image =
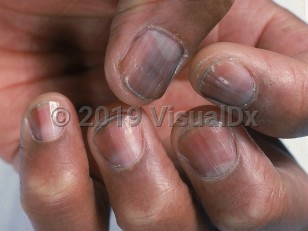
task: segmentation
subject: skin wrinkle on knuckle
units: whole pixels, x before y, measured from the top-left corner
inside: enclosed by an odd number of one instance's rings
[[[136,216],[136,213],[134,212],[130,214],[127,213],[127,217],[122,220],[122,223],[120,219],[120,226],[123,227],[128,227],[128,230],[141,230],[145,228],[145,227],[149,227],[153,225],[154,224],[159,224],[161,219],[160,217],[160,213],[159,211],[151,210],[151,212],[143,212],[140,214],[139,212]]]
[[[227,205],[228,209],[222,207],[220,210],[216,211],[216,221],[219,221],[217,226],[226,230],[258,230],[267,225],[273,221],[279,221],[285,208],[286,190],[279,177],[275,177],[275,179],[271,179],[265,174],[263,178],[258,179],[252,183],[242,188],[242,196],[236,195],[234,196],[235,200]],[[274,182],[271,184],[260,184],[260,182]],[[250,195],[248,198],[244,195]]]
[[[173,199],[177,193],[175,190],[165,189],[150,200],[152,201],[146,200],[148,201],[140,201],[138,202],[140,206],[136,206],[136,202],[134,201],[127,205],[125,207],[121,212],[121,215],[119,220],[120,226],[129,227],[129,230],[135,230],[144,229],[144,227],[153,227],[154,224],[157,225],[168,223],[168,218],[170,218],[170,213],[168,216],[165,211],[170,211],[170,209],[173,205]]]
[[[277,210],[272,210],[270,206],[267,206],[270,204],[269,200],[272,200],[272,197],[276,196],[276,193],[271,194],[262,199],[257,198],[253,203],[251,200],[241,204],[233,209],[236,210],[241,211],[241,214],[234,213],[230,212],[226,214],[223,210],[218,219],[220,221],[218,225],[223,228],[227,230],[258,230],[262,227],[267,225],[272,220],[277,220],[273,215],[277,215],[273,212]]]
[[[22,185],[21,198],[22,203],[24,208],[32,210],[36,210],[38,208],[46,208],[56,210],[63,208],[68,207],[78,198],[78,193],[83,186],[79,184],[80,180],[72,171],[66,170],[61,170],[61,173],[59,173],[55,176],[52,176],[47,180],[39,176],[33,176],[27,179],[27,182]]]
[[[274,194],[273,191],[270,197],[273,197]],[[151,216],[153,215],[151,214],[150,214]],[[144,216],[147,217],[149,216]],[[154,214],[154,213],[153,212],[153,214]]]

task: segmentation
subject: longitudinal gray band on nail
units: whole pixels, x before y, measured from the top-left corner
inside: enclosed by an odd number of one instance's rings
[[[184,53],[184,49],[181,43],[179,43],[176,39],[164,32],[153,29],[148,29],[141,34],[134,42],[123,60],[121,64],[122,80],[129,90],[134,94],[143,99],[150,100],[154,100],[160,98],[166,91],[177,69],[181,62]]]

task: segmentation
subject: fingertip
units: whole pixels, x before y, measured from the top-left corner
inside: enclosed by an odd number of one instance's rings
[[[235,107],[241,110],[241,115],[245,124],[250,120],[249,116],[254,115],[254,123],[250,124],[252,128],[266,135],[277,137],[294,137],[303,136],[307,131],[307,124],[306,119],[308,112],[302,105],[306,97],[305,71],[308,67],[305,63],[299,60],[273,52],[238,44],[228,43],[221,43],[212,45],[201,50],[193,61],[190,67],[190,82],[197,93],[218,106],[224,106]]]
[[[187,230],[194,230],[200,224],[193,206],[188,190],[181,180],[174,166],[168,157],[149,118],[142,109],[139,115],[142,118],[134,127],[132,118],[128,114],[125,108],[120,114],[114,115],[106,120],[110,123],[105,123],[106,126],[102,126],[106,118],[102,119],[96,128],[91,128],[88,135],[90,147],[95,158],[99,166],[105,184],[107,189],[111,205],[116,215],[119,225],[126,230],[158,230],[162,228],[170,230],[177,230],[177,227],[188,227]],[[176,215],[170,211],[177,210]]]
[[[181,165],[189,178],[203,205],[215,225],[223,230],[252,230],[261,226],[269,220],[276,219],[284,212],[283,203],[285,199],[285,195],[280,195],[284,188],[281,178],[274,166],[250,137],[243,127],[231,127],[223,126],[223,116],[221,116],[219,109],[211,107],[201,107],[191,110],[195,113],[186,113],[192,117],[183,127],[183,118],[177,123],[172,133],[173,145],[179,157]]]
[[[111,40],[106,53],[113,57],[108,58],[105,63],[106,71],[106,77],[109,84],[114,93],[124,102],[131,105],[146,105],[162,97],[165,93],[169,85],[174,77],[184,65],[187,56],[181,40],[170,32],[162,28],[153,26],[147,26],[136,34],[134,40],[125,46],[129,46],[121,56],[113,54],[119,49],[118,41],[115,49]]]
[[[145,0],[137,3],[133,2],[119,1],[118,6],[118,11],[112,23],[109,43],[107,49],[105,63],[106,77],[109,84],[114,93],[125,103],[136,105],[141,105],[148,104],[162,97],[166,91],[171,81],[183,67],[195,52],[199,44],[226,13],[234,2],[230,0],[221,1],[187,2],[175,2],[171,1],[155,2]],[[193,16],[190,12],[194,12]]]
[[[89,169],[87,157],[83,142],[78,120],[77,115],[71,102],[65,97],[59,94],[54,93],[50,93],[41,96],[36,99],[30,104],[22,124],[21,141],[21,146],[19,158],[20,192],[22,205],[36,230],[68,230],[88,227],[95,228],[101,228],[105,226],[104,222],[98,220],[97,211],[95,204],[95,196],[92,181],[89,176]],[[85,218],[80,221],[80,217]]]
[[[86,159],[82,151],[74,158],[72,155],[72,130],[75,130],[76,142],[77,146],[82,147],[81,135],[75,120],[71,119],[75,117],[72,110],[70,101],[62,95],[55,93],[48,93],[38,97],[30,104],[23,120],[21,136],[21,145],[19,163],[21,184],[22,196],[27,192],[38,194],[33,197],[39,197],[43,198],[43,195],[56,192],[55,195],[59,195],[71,188],[76,188],[78,181],[75,174],[80,175],[80,170],[84,174],[85,168],[80,169],[80,163]],[[67,162],[66,169],[61,163]],[[76,160],[79,165],[76,166],[73,164]]]
[[[254,66],[249,62],[253,56],[253,53],[248,61],[242,62],[243,56],[242,51],[245,50],[248,52],[249,48],[244,45],[240,45],[231,43],[222,43],[213,44],[202,49],[194,58],[190,67],[190,81],[195,91],[205,98],[218,105],[224,105],[240,107],[241,108],[246,107],[251,104],[254,99],[257,92],[258,80],[255,76]]]

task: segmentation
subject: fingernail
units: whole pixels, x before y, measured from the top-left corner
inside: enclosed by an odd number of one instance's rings
[[[50,102],[44,102],[37,105],[29,112],[26,119],[28,123],[31,132],[34,138],[38,141],[49,141],[57,139],[61,134],[63,130],[65,125],[69,122],[70,117],[67,110],[60,108],[60,104],[56,102],[48,101]]]
[[[208,126],[200,127],[195,127],[191,128],[184,132],[182,134],[179,138],[178,145],[178,150],[180,155],[200,176],[211,179],[220,178],[228,174],[233,168],[236,164],[237,158],[235,143],[233,134],[231,128],[226,127],[222,127],[222,123],[217,123],[215,126],[207,127]],[[220,124],[220,126],[216,125]]]
[[[184,51],[182,44],[170,35],[164,32],[153,29],[148,29],[141,34],[132,45],[121,64],[122,79],[130,91],[139,97],[148,100],[158,99],[164,94],[168,87],[181,61]]]
[[[230,59],[221,61],[215,64],[208,69],[203,76],[200,81],[199,90],[204,97],[208,98],[217,102],[221,104],[232,106],[243,107],[250,103],[253,98],[255,94],[256,90],[255,82],[249,71],[245,68],[239,63],[234,60]]]
[[[143,143],[141,125],[134,126],[135,121],[132,120],[130,116],[126,115],[120,115],[122,116],[111,119],[106,127],[98,127],[94,136],[94,144],[98,153],[113,167],[118,168],[128,168],[134,165],[140,158],[142,153]]]

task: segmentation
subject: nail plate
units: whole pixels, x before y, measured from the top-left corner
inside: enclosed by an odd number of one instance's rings
[[[203,177],[210,179],[220,178],[224,176],[230,172],[236,164],[237,160],[237,156],[234,138],[231,128],[219,126],[214,126],[194,127],[187,130],[183,132],[178,141],[178,151],[180,155],[197,173]],[[221,125],[221,123],[216,123]]]
[[[61,134],[64,128],[67,123],[62,126],[56,121],[60,118],[58,116],[62,116],[61,121],[68,121],[69,115],[67,110],[61,110],[61,115],[56,110],[60,108],[60,104],[56,102],[48,101],[50,102],[44,102],[37,105],[29,112],[26,119],[28,123],[31,132],[33,136],[36,140],[44,142],[45,141],[49,141],[57,139]]]
[[[199,90],[201,94],[205,97],[215,101],[221,104],[232,106],[243,107],[250,103],[254,96],[256,91],[255,82],[249,71],[242,65],[238,62],[232,59],[223,60],[213,65],[206,71],[204,75],[201,79],[199,85]]]
[[[141,34],[134,42],[122,62],[120,68],[121,68],[122,80],[129,90],[140,98],[147,100],[152,100],[160,98],[165,93],[181,61],[184,51],[182,44],[166,32],[153,29],[148,29]]]
[[[96,147],[96,151],[112,166],[116,168],[128,168],[136,163],[139,159],[142,153],[143,146],[142,131],[140,125],[134,126],[135,122],[127,115],[121,115],[120,117],[116,117],[111,119],[106,127],[98,127],[95,132],[94,139],[94,144]],[[121,120],[121,123],[118,122]]]

